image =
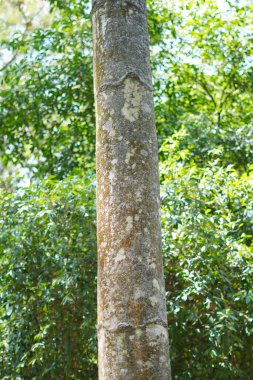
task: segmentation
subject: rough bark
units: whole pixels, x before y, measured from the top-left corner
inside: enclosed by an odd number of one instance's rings
[[[160,209],[157,144],[155,126],[147,25],[146,0],[123,0],[93,0],[94,79],[95,88],[97,135],[97,207],[98,237],[98,316],[99,380],[167,380],[171,379],[168,355],[168,342],[162,258],[161,254]]]

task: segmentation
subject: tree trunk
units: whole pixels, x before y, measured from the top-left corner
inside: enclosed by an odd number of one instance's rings
[[[98,334],[99,356],[99,380],[167,380],[171,379],[168,355],[168,340],[164,282],[161,249],[159,181],[157,143],[155,127],[147,25],[146,0],[93,0],[94,77],[95,87],[97,138],[97,206],[98,238]]]

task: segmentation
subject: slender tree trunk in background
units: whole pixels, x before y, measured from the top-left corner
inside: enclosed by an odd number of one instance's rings
[[[99,356],[99,380],[167,380],[171,379],[168,355],[168,340],[163,271],[161,248],[159,184],[157,143],[154,119],[153,99],[150,67],[146,7],[146,0],[93,0],[94,73],[97,129],[97,210],[98,232],[98,334]]]

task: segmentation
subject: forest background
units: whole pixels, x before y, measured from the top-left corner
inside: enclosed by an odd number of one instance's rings
[[[97,380],[96,303],[96,253],[95,178],[95,116],[93,92],[90,2],[86,0],[22,0],[0,0],[0,64],[0,176],[0,376],[1,380],[22,379]],[[156,120],[159,142],[163,246],[172,368],[173,379],[252,380],[253,334],[253,160],[253,33],[253,7],[250,0],[163,1],[148,0],[148,9],[151,58],[153,74]]]

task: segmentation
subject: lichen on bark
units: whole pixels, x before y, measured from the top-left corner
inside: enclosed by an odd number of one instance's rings
[[[93,2],[94,77],[96,108],[97,142],[97,213],[98,235],[98,333],[99,355],[99,380],[148,380],[152,379],[167,380],[171,379],[168,355],[168,341],[162,259],[159,209],[160,205],[159,194],[158,160],[150,66],[146,9],[146,2],[142,0],[101,0]]]

